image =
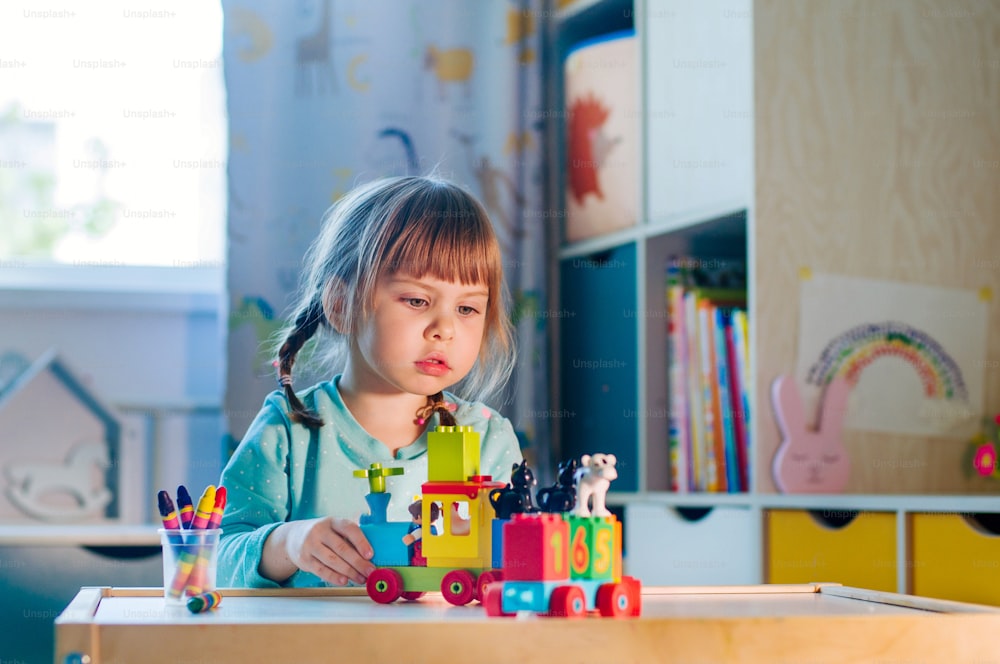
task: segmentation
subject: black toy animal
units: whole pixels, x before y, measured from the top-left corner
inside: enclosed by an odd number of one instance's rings
[[[576,486],[574,476],[579,465],[576,457],[559,463],[556,482],[553,486],[544,488],[538,491],[537,496],[538,503],[542,512],[553,513],[569,512],[574,508],[576,500]]]
[[[490,501],[494,508],[497,519],[509,519],[513,513],[531,513],[540,511],[534,505],[531,492],[532,487],[537,484],[532,470],[527,465],[526,460],[512,466],[511,482],[502,489],[495,489],[488,494]]]

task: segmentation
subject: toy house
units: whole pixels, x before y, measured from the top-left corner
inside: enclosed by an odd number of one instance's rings
[[[98,522],[117,519],[120,510],[117,499],[119,456],[122,426],[116,413],[100,401],[88,386],[75,375],[55,351],[49,351],[31,364],[26,363],[0,387],[0,483],[0,523],[48,522],[65,523]]]

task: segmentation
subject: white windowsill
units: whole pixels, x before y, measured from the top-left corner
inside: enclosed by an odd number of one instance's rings
[[[131,266],[33,265],[9,261],[0,263],[0,308],[49,309],[99,309],[103,310],[217,312],[224,298],[226,271],[224,265],[206,265],[175,267]]]

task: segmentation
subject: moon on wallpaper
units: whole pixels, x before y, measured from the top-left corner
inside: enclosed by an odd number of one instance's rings
[[[356,77],[356,69],[362,64],[367,61],[368,57],[365,53],[352,58],[347,68],[347,77],[349,84],[352,88],[361,92],[366,92],[371,86],[370,79],[360,80]]]
[[[243,62],[253,62],[265,56],[271,49],[273,45],[273,35],[268,25],[259,15],[252,11],[244,9],[232,9],[232,30],[235,35],[248,37],[248,44],[238,50],[238,57]]]

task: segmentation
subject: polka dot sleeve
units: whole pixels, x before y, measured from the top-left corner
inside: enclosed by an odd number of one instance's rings
[[[258,570],[265,542],[270,533],[288,518],[288,479],[285,471],[288,455],[288,432],[284,418],[273,404],[267,403],[249,427],[247,433],[223,471],[220,483],[227,488],[227,505],[221,525],[223,532],[221,536],[218,569],[218,586],[223,587],[278,587],[278,584],[261,576]]]

